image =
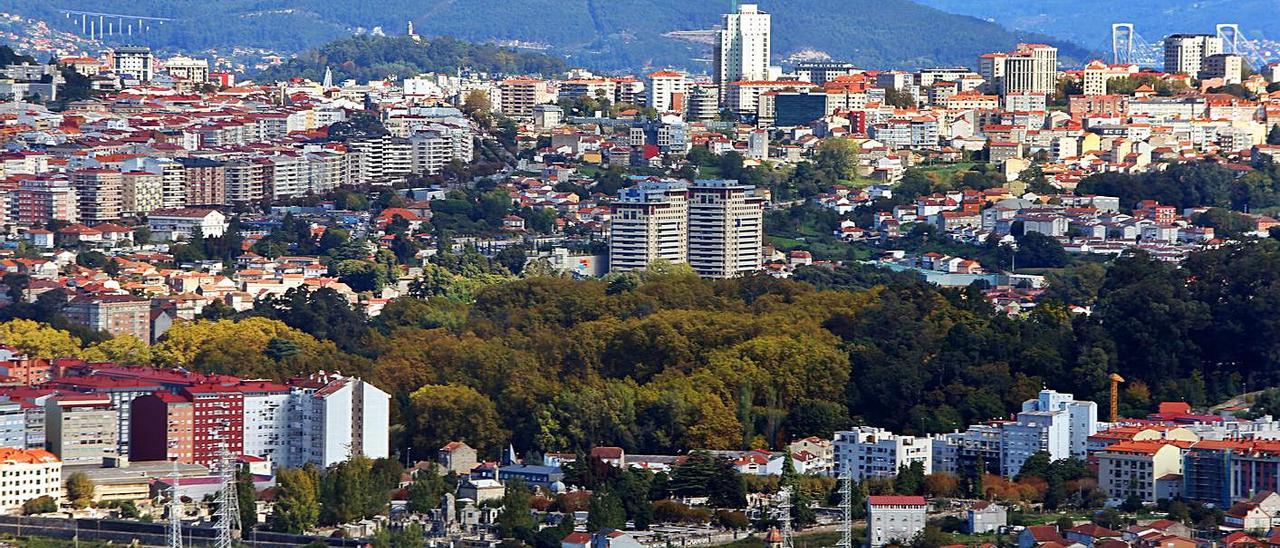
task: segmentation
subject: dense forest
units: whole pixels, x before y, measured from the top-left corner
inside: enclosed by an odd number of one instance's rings
[[[452,73],[461,68],[499,74],[554,74],[565,70],[565,62],[557,57],[480,44],[474,44],[451,38],[441,38],[419,42],[404,36],[390,37],[376,37],[367,35],[346,38],[329,43],[261,73],[255,78],[266,81],[283,80],[299,76],[321,81],[327,66],[332,69],[335,81],[351,78],[361,82],[395,76],[406,77],[428,72],[441,72]]]
[[[295,292],[237,315],[224,306],[207,309],[203,320],[178,324],[154,347],[121,341],[81,340],[65,332],[18,321],[0,332],[0,341],[43,355],[80,355],[277,379],[318,368],[365,375],[394,395],[397,446],[432,447],[460,437],[492,456],[510,441],[520,450],[573,451],[599,444],[621,445],[630,451],[667,452],[706,448],[775,447],[788,439],[868,423],[906,432],[940,432],[1007,415],[1044,386],[1105,402],[1108,375],[1114,371],[1128,379],[1121,402],[1124,413],[1141,417],[1164,398],[1205,404],[1237,393],[1243,383],[1256,387],[1280,383],[1280,324],[1273,315],[1280,298],[1280,242],[1267,239],[1198,252],[1179,267],[1138,254],[1119,258],[1109,267],[1086,263],[1058,271],[1044,303],[1025,319],[997,314],[976,289],[945,290],[870,267],[801,268],[791,281],[761,276],[722,281],[701,280],[684,267],[660,265],[650,271],[582,281],[536,275],[517,279],[505,268],[474,253],[438,256],[409,297],[394,301],[376,318],[368,319],[331,291]],[[1094,305],[1092,315],[1070,315],[1063,302]]]
[[[409,20],[424,37],[447,36],[478,42],[516,40],[548,46],[556,53],[570,56],[573,65],[604,69],[636,70],[646,67],[677,66],[705,72],[710,54],[709,46],[662,36],[670,31],[712,29],[731,5],[727,2],[682,2],[671,0],[527,0],[519,3],[502,0],[439,1],[426,5],[416,0],[369,0],[362,2],[340,2],[333,0],[222,0],[215,2],[156,0],[130,0],[126,13],[176,18],[129,40],[167,49],[200,50],[213,47],[256,47],[299,52],[351,34],[358,26],[367,30],[380,25],[388,34],[402,34]],[[812,49],[870,68],[971,65],[982,52],[1010,49],[1018,41],[1049,42],[1062,46],[1061,58],[1067,65],[1088,59],[1088,50],[1038,34],[1011,31],[977,18],[950,14],[906,0],[760,0],[761,8],[773,14],[773,51],[776,61],[801,50]],[[79,26],[56,10],[69,9],[116,13],[123,9],[116,0],[65,0],[55,4],[31,0],[0,0],[0,10],[44,19],[61,28],[78,31]]]

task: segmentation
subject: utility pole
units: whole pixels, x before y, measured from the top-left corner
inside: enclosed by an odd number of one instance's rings
[[[168,536],[168,540],[167,544],[168,548],[182,548],[182,537],[181,504],[179,500],[178,489],[179,477],[177,457],[172,460],[172,481],[170,491],[170,499],[168,504],[169,520],[167,530]]]
[[[217,520],[216,525],[217,535],[215,544],[216,548],[234,548],[240,530],[238,500],[236,493],[236,461],[227,448],[223,446],[220,465],[220,495],[218,499]]]
[[[841,520],[839,530],[841,534],[841,539],[837,544],[837,548],[854,548],[852,533],[852,480],[850,471],[846,468],[839,476],[839,486],[841,497],[840,507],[841,515]]]

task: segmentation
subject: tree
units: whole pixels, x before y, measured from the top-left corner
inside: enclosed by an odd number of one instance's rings
[[[953,540],[952,536],[944,532],[936,526],[932,525],[928,525],[918,533],[911,539],[909,544],[910,548],[940,548],[952,544]]]
[[[1053,238],[1036,232],[1031,232],[1023,235],[1018,241],[1017,263],[1019,267],[1028,268],[1060,268],[1066,266],[1071,259],[1060,242]]]
[[[94,499],[95,487],[88,475],[82,472],[75,472],[68,477],[65,486],[67,497],[75,508],[85,508],[91,505]]]
[[[401,528],[393,530],[385,527],[376,532],[370,544],[375,548],[421,548],[425,546],[425,533],[421,525],[414,523],[410,523]]]
[[[426,385],[413,392],[410,396],[411,422],[407,425],[414,447],[440,447],[453,440],[465,440],[482,454],[491,454],[501,447],[508,437],[493,401],[473,388],[458,384],[443,385]]]
[[[42,514],[56,512],[58,509],[57,501],[51,496],[45,495],[24,502],[21,508],[23,515],[29,515]]]
[[[314,474],[303,469],[281,468],[277,475],[277,493],[272,518],[271,526],[274,531],[292,534],[304,534],[318,523],[320,510],[318,487]]]
[[[433,462],[429,467],[415,473],[413,483],[409,486],[407,496],[407,511],[418,513],[426,513],[431,510],[439,507],[441,498],[447,491],[447,488],[437,466]]]
[[[894,480],[894,490],[897,494],[906,495],[917,495],[922,493],[925,477],[923,463],[915,461],[908,465],[902,466]]]
[[[942,472],[937,472],[926,475],[923,483],[923,491],[925,495],[935,498],[945,498],[954,496],[957,494],[959,486],[959,478],[953,474]]]
[[[1056,526],[1060,534],[1065,534],[1067,530],[1072,529],[1075,525],[1071,518],[1067,516],[1060,516],[1056,522]]]
[[[13,346],[34,357],[48,358],[73,357],[80,355],[80,341],[66,331],[55,329],[47,325],[24,319],[16,319],[0,324],[0,344]]]
[[[253,475],[250,473],[247,464],[236,468],[236,491],[237,503],[240,515],[240,524],[243,530],[247,531],[257,525],[257,491],[254,485]]]
[[[354,455],[347,460],[332,466],[321,476],[320,489],[321,510],[320,515],[321,523],[333,525],[346,523],[374,516],[384,512],[389,502],[387,486],[373,474],[373,460],[361,455]]]
[[[589,503],[587,530],[591,532],[596,532],[607,529],[621,529],[625,526],[626,514],[618,497],[610,490],[606,488],[593,491]]]
[[[499,533],[504,539],[531,540],[537,529],[537,525],[531,512],[530,500],[531,496],[529,490],[520,478],[515,478],[507,482],[502,500],[502,509],[497,518]]]
[[[1274,124],[1267,133],[1266,140],[1267,145],[1280,145],[1280,124]]]

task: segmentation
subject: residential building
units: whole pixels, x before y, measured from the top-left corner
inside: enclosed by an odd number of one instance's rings
[[[177,393],[192,402],[192,462],[204,466],[209,466],[219,462],[225,454],[238,455],[244,454],[244,396],[237,386],[208,383],[185,386]]]
[[[874,548],[894,543],[903,544],[908,542],[926,527],[927,502],[923,496],[889,496],[881,495],[867,497],[867,546]]]
[[[268,163],[254,159],[240,159],[226,162],[224,166],[224,194],[226,202],[232,204],[243,204],[260,203],[266,196],[266,182]]]
[[[439,449],[437,453],[437,461],[443,469],[442,474],[452,472],[461,476],[466,475],[478,464],[476,450],[464,442],[455,441],[447,444]]]
[[[289,449],[288,466],[299,467],[309,462],[325,467],[345,460],[352,454],[360,454],[373,458],[385,458],[389,453],[389,394],[360,379],[322,372],[309,377],[290,380],[290,421],[297,424],[289,429]]]
[[[839,476],[847,471],[855,481],[862,481],[868,478],[891,478],[896,476],[902,467],[908,467],[917,462],[923,466],[925,474],[933,473],[931,438],[897,435],[880,428],[862,426],[855,430],[836,432],[833,443],[834,451],[835,474]]]
[[[1007,511],[1002,505],[983,500],[973,503],[966,512],[968,532],[975,535],[996,532],[1008,525],[1008,516]]]
[[[150,300],[129,295],[83,295],[73,298],[64,309],[64,313],[69,321],[95,330],[108,332],[115,336],[127,334],[132,335],[145,342],[151,340],[149,315],[150,311]]]
[[[121,174],[122,191],[121,216],[127,217],[138,216],[144,216],[154,210],[163,207],[163,176],[145,171],[129,171]]]
[[[680,72],[669,70],[662,70],[649,74],[648,95],[648,105],[660,113],[673,111],[682,113],[687,110],[686,100],[689,92],[690,82],[686,75]]]
[[[175,56],[168,59],[164,63],[164,68],[167,73],[173,77],[183,79],[195,84],[203,84],[209,81],[209,64],[207,59],[199,59],[183,56]]]
[[[1006,53],[990,53],[979,57],[979,74],[987,83],[991,90],[1003,95],[1010,93],[1027,91],[1051,95],[1056,90],[1057,76],[1057,48],[1043,44],[1018,44],[1014,51]]]
[[[1243,80],[1243,69],[1247,62],[1241,55],[1235,54],[1219,53],[1205,57],[1198,77],[1203,80],[1210,79],[1222,79],[1222,85],[1240,84]]]
[[[186,464],[194,463],[194,405],[189,397],[167,391],[159,391],[152,394],[135,398],[130,405],[131,418],[129,458],[134,462],[172,460]]]
[[[127,75],[141,82],[149,82],[154,76],[154,59],[149,47],[126,46],[116,48],[111,52],[112,66],[112,71],[118,75]]]
[[[1131,441],[1114,444],[1095,454],[1098,462],[1098,485],[1112,501],[1123,501],[1134,495],[1145,503],[1154,504],[1157,500],[1177,498],[1181,493],[1183,463],[1181,449],[1174,442],[1156,441]]]
[[[82,169],[71,173],[71,185],[75,189],[78,202],[77,207],[80,221],[89,224],[96,224],[118,220],[121,216],[122,204],[122,176],[119,171],[104,169]]]
[[[851,63],[836,61],[805,61],[795,64],[794,73],[798,80],[821,86],[842,76],[847,76],[855,74],[860,71]]]
[[[112,408],[116,413],[118,439],[117,454],[123,456],[130,455],[132,402],[139,397],[145,396],[161,389],[159,384],[151,381],[135,379],[113,379],[94,376],[71,375],[61,377],[52,381],[47,385],[66,393],[73,392],[100,395],[108,397]]]
[[[185,186],[185,204],[189,206],[202,205],[222,205],[226,203],[226,170],[225,163],[205,158],[189,157],[176,159],[183,169],[183,178]]]
[[[740,4],[737,13],[724,14],[714,49],[714,83],[722,86],[732,82],[769,80],[769,67],[771,51],[771,15],[758,9],[757,4]]]
[[[244,454],[269,460],[272,465],[283,464],[288,455],[289,430],[290,426],[290,401],[291,397],[289,387],[281,384],[263,381],[244,381],[238,387],[243,394]]]
[[[112,406],[110,396],[98,394],[55,395],[46,401],[46,442],[49,450],[66,464],[101,464],[104,457],[118,456],[118,413]]]
[[[47,223],[54,220],[75,223],[80,220],[77,192],[65,177],[37,177],[19,181],[16,193],[16,201],[10,201],[10,205],[16,213],[8,217],[16,223],[28,226]]]
[[[62,481],[62,463],[54,454],[42,449],[5,448],[0,448],[0,513],[10,514],[17,513],[27,501],[41,497],[47,496],[57,500],[61,499]]]
[[[264,178],[265,193],[273,200],[286,199],[306,194],[309,190],[309,165],[304,156],[292,153],[278,153],[268,158]]]
[[[610,271],[642,270],[655,261],[667,261],[673,263],[687,263],[689,240],[689,187],[683,182],[675,181],[644,182],[633,187],[621,189],[617,200],[611,204],[610,247]]]
[[[1164,72],[1174,74],[1183,74],[1191,76],[1198,76],[1202,69],[1206,58],[1223,52],[1223,40],[1216,35],[1210,34],[1174,34],[1165,38],[1163,45],[1164,49]]]
[[[1001,426],[1001,474],[1010,477],[1017,475],[1026,459],[1036,452],[1046,451],[1053,461],[1071,457],[1086,459],[1088,439],[1097,430],[1097,407],[1094,402],[1076,401],[1071,394],[1065,394],[1050,390],[1042,390],[1037,399],[1025,401],[1016,421]]]
[[[763,222],[764,198],[756,195],[754,187],[739,184],[737,180],[699,180],[689,187],[688,210],[688,262],[700,276],[711,278],[729,278],[749,274],[760,269],[763,261]]]
[[[4,397],[0,402],[0,448],[16,448],[21,449],[27,447],[26,424],[26,413],[21,403]]]
[[[198,233],[205,237],[221,237],[225,232],[228,225],[225,215],[213,209],[186,208],[153,210],[148,217],[148,226],[155,238],[162,241],[179,240],[188,239]]]
[[[500,91],[500,109],[503,114],[512,118],[525,119],[531,118],[535,105],[551,102],[555,98],[547,90],[547,81],[533,78],[511,78],[503,81],[499,84]]]

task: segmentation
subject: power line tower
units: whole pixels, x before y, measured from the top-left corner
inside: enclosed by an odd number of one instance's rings
[[[841,534],[841,540],[837,543],[837,547],[842,548],[854,548],[852,533],[852,478],[850,472],[846,469],[840,475],[838,480],[841,497],[840,507],[841,515],[841,520],[839,530]]]
[[[182,511],[178,493],[179,476],[177,459],[172,459],[172,479],[170,491],[170,497],[167,510],[169,514],[169,520],[167,526],[167,548],[182,548],[182,524],[181,515]]]
[[[792,487],[788,486],[781,489],[778,494],[779,501],[776,507],[777,517],[779,521],[780,525],[782,540],[782,548],[794,548],[791,514],[791,497]]]
[[[215,544],[216,548],[234,548],[240,530],[238,500],[236,493],[236,468],[234,458],[224,446],[222,452],[220,466],[220,494],[217,501],[216,524],[217,535]]]

